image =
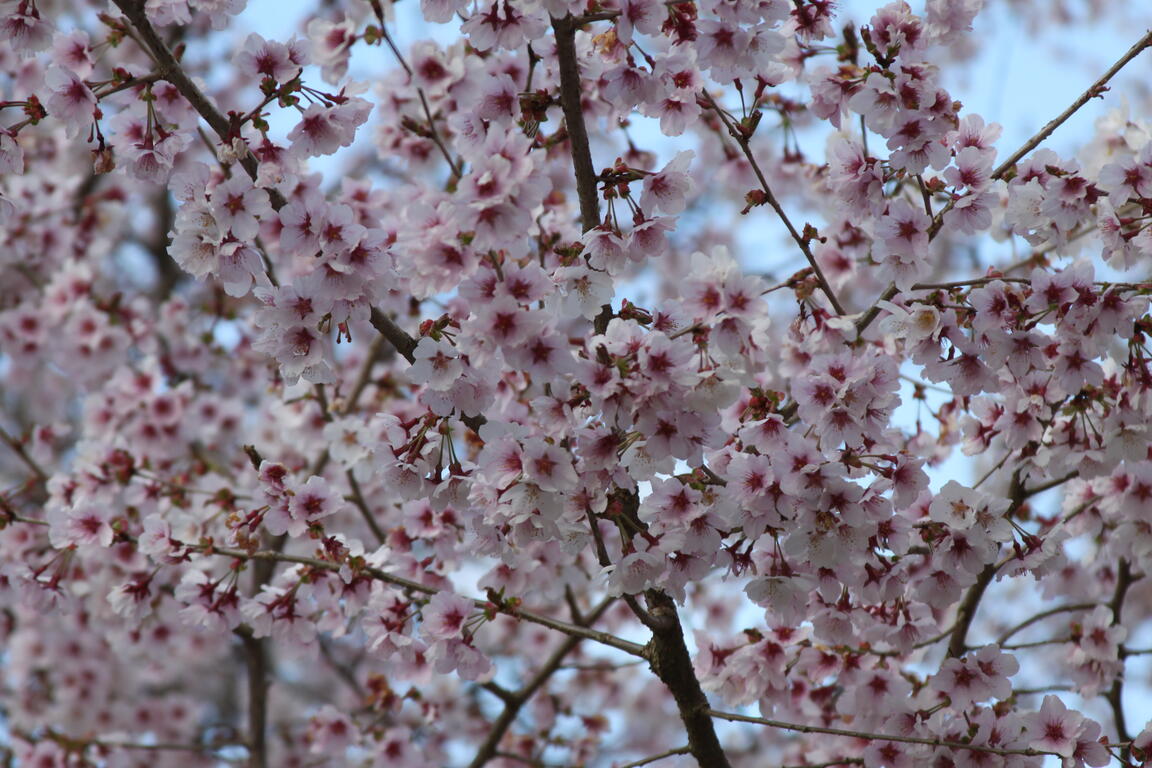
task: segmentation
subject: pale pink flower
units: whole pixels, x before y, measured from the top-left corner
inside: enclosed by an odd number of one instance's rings
[[[421,610],[422,621],[420,627],[421,634],[432,640],[458,639],[464,636],[467,620],[476,611],[470,600],[447,591],[441,591],[434,595]]]
[[[92,122],[97,103],[96,97],[86,83],[76,73],[57,67],[52,67],[45,76],[45,83],[51,91],[46,103],[49,114],[63,123],[67,130],[68,136],[74,138],[87,129]]]
[[[413,353],[415,360],[409,369],[408,376],[415,383],[422,383],[436,390],[445,390],[451,387],[463,372],[463,365],[455,348],[445,339],[436,340],[429,336],[421,338]]]
[[[240,51],[235,54],[234,62],[241,74],[255,79],[267,77],[278,83],[285,83],[297,75],[300,70],[310,62],[304,43],[294,38],[287,44],[266,40],[260,35],[253,33],[247,37]]]
[[[332,154],[342,147],[350,146],[354,138],[356,129],[366,121],[372,107],[370,103],[357,97],[351,97],[341,104],[329,107],[319,104],[313,104],[304,111],[299,122],[288,134],[292,152],[301,157],[308,157]]]

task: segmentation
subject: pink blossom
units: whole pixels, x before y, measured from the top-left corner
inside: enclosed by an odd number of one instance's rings
[[[248,36],[244,42],[243,47],[235,56],[235,63],[241,73],[252,78],[267,77],[278,83],[285,83],[295,76],[305,66],[309,63],[309,57],[301,41],[293,40],[286,44],[266,40],[260,35],[253,33]]]
[[[49,47],[52,42],[53,28],[42,16],[35,4],[13,0],[7,0],[0,8],[0,35],[12,44],[12,49],[22,57],[28,57]]]
[[[434,390],[445,390],[452,386],[463,372],[463,366],[455,349],[445,339],[435,340],[430,337],[423,337],[414,351],[415,361],[409,371],[409,376],[414,382],[425,383]]]
[[[645,177],[640,204],[645,210],[658,210],[671,215],[680,214],[685,208],[687,196],[692,192],[693,184],[687,170],[696,153],[689,150],[678,153],[660,172]]]
[[[339,148],[349,146],[352,142],[357,128],[365,122],[371,110],[371,105],[363,99],[353,97],[336,106],[327,107],[321,104],[313,104],[304,111],[300,121],[288,134],[292,152],[301,157],[307,157],[334,154]]]
[[[16,136],[8,131],[0,129],[0,173],[9,174],[7,173],[21,174],[24,170],[24,154]]]
[[[1083,716],[1076,712],[1070,711],[1058,697],[1050,694],[1045,696],[1040,711],[1031,716],[1028,727],[1028,734],[1032,737],[1029,746],[1034,749],[1055,753],[1066,758],[1072,757],[1077,748],[1077,737],[1082,728],[1088,723]]]
[[[355,38],[355,23],[352,19],[343,18],[338,21],[329,21],[313,17],[307,25],[307,35],[312,44],[312,55],[314,62],[322,67],[322,74],[324,81],[333,84],[339,82],[347,73],[350,50]]]
[[[446,640],[459,638],[465,635],[467,619],[475,612],[471,601],[449,592],[439,592],[433,596],[421,610],[421,633],[433,640]]]
[[[76,73],[54,66],[45,76],[45,83],[51,90],[51,94],[48,98],[46,104],[50,115],[63,122],[70,137],[75,137],[87,129],[92,121],[97,105],[96,97],[86,83]]]

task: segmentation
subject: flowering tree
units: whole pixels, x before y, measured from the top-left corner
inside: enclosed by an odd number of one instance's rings
[[[0,581],[3,750],[17,766],[641,766],[1006,766],[1143,764],[1152,746],[1132,684],[1149,649],[1152,546],[1152,372],[1148,351],[1152,200],[1152,125],[1115,112],[1073,160],[1042,145],[1152,41],[1147,33],[1024,147],[1002,147],[997,123],[968,111],[943,88],[941,69],[964,64],[981,0],[929,0],[922,15],[893,1],[860,26],[845,24],[832,0],[420,0],[425,20],[460,29],[453,44],[398,40],[394,7],[380,0],[322,2],[293,40],[232,33],[245,0],[0,0]],[[727,217],[788,236],[760,259]],[[928,472],[962,455],[976,468],[970,481]],[[395,66],[358,81],[355,61],[387,53]]]

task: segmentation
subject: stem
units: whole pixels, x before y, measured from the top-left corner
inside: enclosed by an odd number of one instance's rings
[[[734,722],[741,722],[764,725],[784,730],[807,733],[842,736],[867,740],[916,744],[977,752],[983,752],[1000,755],[1019,755],[1034,756],[1054,754],[1033,749],[1006,749],[923,737],[883,734],[827,727],[790,723],[763,718],[754,717],[708,709],[705,713],[709,716]]]
[[[1025,155],[1036,147],[1093,97],[1101,96],[1105,89],[1105,84],[1129,62],[1152,44],[1152,31],[1149,31],[1141,38],[1096,81],[1085,91],[1062,113],[1048,122],[1045,126],[993,171],[991,178],[999,179]]]
[[[482,610],[496,608],[499,612],[553,629],[563,633],[591,640],[641,658],[646,658],[644,646],[620,638],[612,634],[572,624],[537,613],[494,604],[489,601],[472,598],[474,606]],[[335,572],[340,570],[342,563],[288,554],[276,551],[260,550],[255,552],[211,546],[187,545],[189,549],[257,563],[290,563],[306,565],[318,569]],[[436,595],[441,590],[371,567],[362,571],[374,579],[398,586],[404,589],[429,595]]]
[[[797,244],[808,262],[822,290],[831,304],[837,315],[844,315],[845,312],[818,264],[808,242],[795,228],[771,189],[751,150],[748,137],[737,129],[726,114],[709,94],[703,91],[703,97],[720,119],[747,159],[766,197],[767,202],[784,224],[792,238]]]

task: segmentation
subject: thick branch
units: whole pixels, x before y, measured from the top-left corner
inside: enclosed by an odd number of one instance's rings
[[[560,83],[559,96],[569,138],[572,159],[581,211],[582,230],[586,232],[600,224],[600,217],[597,186],[597,179],[591,157],[590,146],[581,104],[582,92],[579,69],[575,45],[575,35],[580,25],[571,15],[559,19],[553,18],[552,23],[555,33]]]
[[[415,363],[414,352],[417,342],[405,331],[401,328],[389,317],[377,308],[373,307],[370,316],[370,321],[373,326],[396,350],[402,356],[410,363]]]
[[[665,620],[665,626],[653,628],[653,636],[646,649],[652,670],[670,690],[675,700],[688,737],[688,750],[702,768],[727,768],[730,764],[717,737],[708,701],[696,677],[677,616],[675,602],[666,593],[653,591],[648,594],[649,612],[654,618]]]
[[[1106,698],[1110,706],[1116,727],[1118,739],[1123,742],[1129,742],[1131,738],[1128,732],[1123,705],[1123,684],[1124,670],[1122,667],[1106,694]],[[1118,566],[1117,581],[1112,599],[1109,605],[1112,612],[1112,627],[1120,624],[1124,600],[1130,587],[1139,577],[1133,575],[1130,563],[1125,559],[1120,559]],[[1129,762],[1131,751],[1130,745],[1122,748],[1121,758],[1124,763]],[[1124,658],[1122,644],[1120,658]]]
[[[236,631],[243,644],[247,672],[248,692],[248,730],[249,764],[250,768],[268,768],[267,740],[267,648],[264,640],[254,637],[251,631],[243,628]]]

